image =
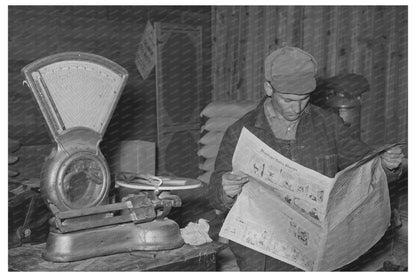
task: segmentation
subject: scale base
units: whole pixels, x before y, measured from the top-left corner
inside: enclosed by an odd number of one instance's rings
[[[149,222],[136,224],[130,223],[92,229],[69,233],[60,233],[50,232],[47,241],[45,250],[43,254],[43,258],[49,261],[58,262],[67,262],[81,260],[89,258],[139,250],[145,250],[149,251],[156,250],[167,250],[181,247],[184,243],[180,233],[178,224],[170,219],[165,218],[156,220]]]

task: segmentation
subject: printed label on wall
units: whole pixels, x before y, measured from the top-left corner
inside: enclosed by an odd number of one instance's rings
[[[135,63],[143,79],[147,78],[152,70],[155,64],[155,55],[156,51],[155,44],[155,35],[153,26],[150,21],[148,21],[141,39],[136,56]]]

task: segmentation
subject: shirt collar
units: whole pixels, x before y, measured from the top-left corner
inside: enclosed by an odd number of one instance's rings
[[[271,98],[266,96],[260,101],[259,105],[255,108],[256,112],[255,127],[263,129],[269,129],[270,127],[268,123],[267,118],[265,113],[266,107],[269,105],[266,103],[270,102],[270,108],[267,108],[267,111],[270,112],[270,116],[275,116],[280,119],[279,116],[282,116],[279,114],[277,114],[271,104]],[[302,118],[309,114],[310,114],[310,102],[305,109],[303,113],[298,120],[299,122],[301,118]]]

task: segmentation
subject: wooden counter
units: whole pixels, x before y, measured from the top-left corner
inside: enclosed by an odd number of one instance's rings
[[[59,263],[45,261],[41,255],[46,244],[30,245],[24,245],[17,248],[9,249],[8,254],[8,265],[9,271],[216,271],[216,253],[225,246],[217,242],[213,242],[199,246],[184,245],[183,247],[174,250],[154,251],[137,251],[87,259],[82,261]]]

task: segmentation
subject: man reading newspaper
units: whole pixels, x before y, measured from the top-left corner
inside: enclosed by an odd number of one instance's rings
[[[285,46],[271,53],[265,60],[265,77],[264,88],[266,95],[261,101],[255,110],[248,113],[228,128],[221,143],[215,165],[215,169],[210,180],[210,196],[212,205],[217,209],[228,212],[233,206],[244,185],[249,181],[248,176],[240,172],[233,172],[232,161],[233,155],[242,130],[245,128],[269,147],[283,156],[298,164],[332,178],[338,172],[371,153],[370,147],[352,136],[340,117],[309,103],[310,94],[316,87],[315,75],[317,71],[317,63],[313,56],[298,48]],[[237,243],[230,241],[230,246],[236,257],[241,271],[285,271],[297,269],[295,267]],[[387,175],[393,175],[398,170],[403,158],[402,150],[398,147],[393,147],[381,153],[381,164]],[[263,169],[261,163],[253,164],[260,173]],[[315,211],[310,209],[309,213],[313,217]],[[302,239],[302,233],[297,235]]]

